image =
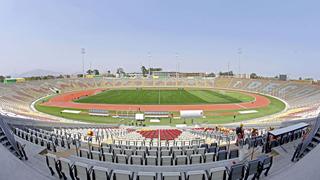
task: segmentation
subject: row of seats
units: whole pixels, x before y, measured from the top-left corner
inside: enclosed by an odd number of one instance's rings
[[[94,148],[91,150],[95,150],[99,151],[104,148],[105,149],[110,149],[121,148],[122,150],[126,149],[139,150],[169,150],[171,151],[175,149],[183,149],[181,150],[192,149],[196,150],[199,148],[207,148],[210,146],[208,145],[204,145],[203,143],[200,145],[192,145],[174,146],[145,146],[127,145],[121,145],[113,144],[101,143],[101,145],[100,146],[96,146],[94,145],[90,147]],[[216,145],[214,146],[217,147],[217,145],[216,143],[212,143]]]
[[[194,130],[190,130],[190,133],[204,138],[208,138],[215,139],[219,142],[224,142],[226,143],[237,140],[236,139],[236,134],[237,133],[233,132],[226,134],[225,132],[212,130],[206,131],[206,129],[202,130],[198,130],[192,129]]]
[[[205,144],[204,141],[203,142],[199,144],[190,145],[186,145],[176,146],[178,145],[172,146],[146,146],[128,145],[121,145],[115,144],[101,143],[100,146],[96,146],[94,145],[90,147],[94,148],[91,150],[95,150],[100,151],[100,149],[105,148],[109,148],[113,149],[115,148],[139,150],[137,149],[145,150],[149,150],[147,149],[154,150],[169,150],[171,151],[175,149],[180,149],[184,150],[188,149],[192,149],[192,148],[196,150],[199,148],[206,148],[204,149],[214,148],[224,150],[226,150],[226,146],[220,146],[218,147],[218,143]]]
[[[216,153],[223,150],[227,150],[227,146],[219,146],[219,148],[217,143],[205,144],[189,146],[178,146],[166,147],[160,146],[162,147],[154,146],[149,147],[145,146],[136,146],[118,145],[101,143],[101,147],[97,146],[91,146],[90,150],[95,151],[99,151],[103,153],[125,154],[129,155],[133,154],[137,151],[145,151],[145,153],[144,154],[156,156],[160,155],[161,156],[165,156],[174,155],[175,152],[180,154],[181,155],[201,154],[204,155],[204,153]]]
[[[46,154],[46,162],[52,176],[56,176],[60,178],[60,179],[71,180],[75,179],[80,180],[159,180],[157,179],[166,180],[180,180],[184,179],[193,180],[208,180],[209,178],[213,180],[223,180],[225,176],[225,168],[215,168],[208,171],[200,171],[178,172],[163,172],[159,173],[153,172],[135,172],[129,171],[108,169],[104,167],[91,166],[87,164],[79,162],[73,162],[67,159],[63,158],[58,158],[54,155],[50,154]]]
[[[196,154],[192,153],[188,154],[184,154],[182,150],[174,150],[172,154],[170,154],[170,151],[161,151],[161,156],[154,150],[150,150],[148,154],[145,150],[138,150],[134,152],[130,149],[125,149],[122,154],[121,149],[114,149],[113,153],[108,152],[90,151],[87,149],[79,149],[78,155],[85,158],[108,162],[124,164],[147,165],[159,165],[163,166],[178,165],[197,164],[204,163],[208,163],[230,159],[239,158],[239,149],[230,150],[230,152],[226,151],[227,150],[222,150],[216,153],[214,152],[208,152],[202,151],[204,152]],[[187,149],[186,153],[188,150],[192,150],[194,153],[193,149]],[[167,154],[162,154],[165,152]]]
[[[49,150],[55,152],[57,151],[56,146],[59,145],[64,146],[67,144],[68,147],[70,147],[70,144],[68,143],[65,144],[65,141],[63,140],[58,141],[60,140],[57,139],[53,140],[52,137],[51,137],[47,139],[47,137],[42,138],[35,135],[31,135],[31,134],[21,130],[15,130],[15,135],[32,143],[45,147]],[[56,143],[53,142],[55,141]],[[60,142],[60,144],[58,143]]]
[[[196,152],[200,153],[201,152],[213,152],[215,153],[222,150],[226,150],[228,148],[225,146],[219,146],[219,148],[217,143],[205,144],[198,145],[178,146],[170,146],[172,147],[166,146],[149,146],[151,147],[145,146],[141,146],[121,145],[117,145],[113,144],[101,143],[101,145],[99,146],[91,145],[91,150],[96,151],[109,152],[113,152],[114,149],[121,149],[119,150],[123,151],[126,149],[134,151],[141,150],[148,152],[151,151],[158,151],[158,155],[162,153],[159,151],[167,151],[172,152],[176,150],[181,150],[187,154],[187,150]],[[86,145],[88,144],[83,144]]]
[[[274,147],[278,145],[282,145],[293,141],[298,139],[302,137],[303,133],[302,129],[297,131],[293,133],[290,133],[286,134],[278,140],[275,140],[271,146]],[[260,136],[248,138],[245,139],[243,143],[244,145],[248,145],[248,149],[253,148],[251,147],[263,146],[266,142],[267,137],[266,135],[264,136]]]
[[[226,180],[247,180],[251,175],[253,179],[258,179],[265,169],[264,175],[267,176],[270,169],[272,165],[272,157],[268,157],[258,158],[257,160],[253,160],[243,164],[241,163],[232,165],[229,167],[220,167],[207,170],[196,171],[176,172],[163,172],[159,171],[149,172],[133,172],[129,170],[125,170],[107,169],[106,167],[92,166],[88,164],[79,162],[74,162],[70,160],[63,158],[58,158],[54,155],[50,154],[46,154],[46,162],[52,176],[58,176],[61,180],[61,178],[66,180],[70,179],[85,180],[186,180]]]
[[[120,145],[142,146],[149,146],[147,147],[154,146],[167,147],[167,146],[171,147],[172,146],[199,145],[204,143],[206,141],[203,139],[195,139],[191,138],[187,140],[162,140],[158,141],[158,139],[146,139],[140,138],[135,140],[129,139],[123,138],[125,139],[120,138],[113,140],[113,144]]]
[[[76,128],[70,129],[72,128],[67,128],[65,129],[54,129],[54,131],[53,132],[58,135],[61,135],[68,136],[66,135],[77,136],[79,140],[80,139],[83,138],[83,140],[86,140],[88,138],[87,133],[89,130],[94,132],[94,139],[98,139],[102,140],[115,137],[121,137],[127,134],[129,130],[130,129],[111,128]]]

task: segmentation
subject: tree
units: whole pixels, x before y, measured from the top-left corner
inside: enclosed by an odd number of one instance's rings
[[[58,79],[61,79],[65,77],[62,75],[57,76]]]
[[[87,74],[91,75],[92,73],[93,75],[93,72],[90,68],[88,71],[87,69]]]
[[[233,71],[228,71],[230,72],[219,72],[219,76],[234,76],[234,75]]]
[[[149,73],[148,69],[144,66],[142,66],[141,69],[141,71],[144,77],[148,76],[147,75],[148,73],[149,75]]]
[[[117,70],[117,74],[125,74],[124,69],[122,68],[118,68]]]
[[[149,70],[150,72],[149,73],[160,71],[162,71],[162,68],[151,68],[150,66]]]
[[[95,69],[93,71],[94,76],[95,75],[99,75],[100,74],[99,70]]]
[[[313,81],[313,78],[305,78],[305,80],[309,81]]]
[[[215,73],[210,73],[206,76],[209,77],[216,77]]]
[[[157,72],[162,71],[162,68],[154,68],[150,67],[148,73],[148,74],[152,75],[154,73],[152,72]]]
[[[256,73],[251,73],[250,75],[250,79],[257,79],[258,77]]]
[[[4,82],[5,77],[4,76],[0,76],[0,82]]]

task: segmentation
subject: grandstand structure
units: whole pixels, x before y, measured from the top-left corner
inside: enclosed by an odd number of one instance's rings
[[[287,103],[287,108],[285,112],[271,118],[279,120],[309,118],[316,116],[319,103],[320,93],[320,87],[306,82],[286,81],[255,79],[226,78],[222,78],[207,79],[203,78],[195,79],[170,78],[170,79],[114,79],[105,78],[83,79],[64,79],[40,81],[32,81],[24,83],[5,85],[0,85],[0,98],[1,106],[0,113],[12,116],[18,116],[31,118],[39,120],[61,121],[62,119],[37,112],[33,106],[35,100],[57,93],[53,89],[57,89],[63,93],[68,92],[82,90],[104,88],[140,87],[178,87],[201,88],[205,88],[228,89],[255,92],[270,95],[279,98]]]
[[[1,105],[0,126],[0,150],[1,168],[0,179],[37,179],[106,180],[180,180],[185,179],[192,180],[277,179],[298,179],[303,176],[313,180],[319,177],[318,167],[320,135],[320,121],[318,108],[320,95],[320,87],[304,82],[257,79],[228,78],[224,77],[214,78],[185,79],[181,78],[157,79],[111,79],[102,77],[90,79],[63,79],[40,81],[32,81],[24,83],[0,85],[0,101]],[[83,90],[109,89],[123,87],[127,88],[160,87],[175,87],[226,89],[265,94],[281,99],[287,104],[286,110],[278,114],[254,120],[244,121],[243,133],[240,137],[237,133],[238,122],[216,126],[199,125],[191,126],[152,126],[148,127],[128,126],[117,124],[105,124],[83,123],[49,115],[36,111],[34,107],[34,102],[58,93],[64,93]],[[288,173],[309,163],[310,159],[314,160],[311,169]],[[170,116],[170,112],[148,112],[148,116]],[[94,115],[103,116],[109,113],[108,111],[90,110]],[[12,167],[20,169],[15,173],[11,172]]]

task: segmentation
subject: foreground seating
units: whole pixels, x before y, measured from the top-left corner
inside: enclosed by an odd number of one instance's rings
[[[164,180],[182,180],[182,174],[179,172],[163,172],[161,175],[161,179]]]
[[[226,170],[228,177],[227,179],[230,180],[234,180],[243,179],[244,177],[245,166],[242,164],[235,164],[237,165],[232,165],[230,168],[226,167],[227,171]]]
[[[108,171],[108,169],[101,167],[93,167],[92,170],[92,180],[103,180],[101,179],[105,180],[110,178]]]
[[[261,170],[260,175],[265,169],[265,171],[264,175],[267,176],[269,171],[270,171],[271,168],[273,163],[273,158],[271,155],[270,157],[264,158],[261,164]]]
[[[111,175],[111,179],[114,180],[131,180],[133,177],[133,173],[129,171],[119,170],[114,170]]]
[[[258,157],[258,159],[250,161],[245,164],[235,164],[228,167],[222,167],[214,168],[209,170],[205,170],[195,171],[189,170],[185,172],[157,172],[155,169],[155,172],[146,172],[125,170],[113,169],[109,169],[105,167],[92,166],[86,163],[80,162],[74,162],[68,159],[64,158],[58,158],[54,155],[50,154],[46,154],[46,163],[49,170],[50,175],[55,176],[60,179],[69,180],[112,180],[158,180],[159,178],[162,180],[232,180],[239,180],[237,179],[246,180],[252,176],[252,179],[258,179],[263,172],[266,177],[272,165],[273,158],[266,156]],[[136,164],[141,166],[141,157],[137,157],[137,161],[132,159],[132,162],[137,162]],[[184,163],[186,155],[178,156],[177,157],[176,161],[182,156],[182,162],[175,162],[178,164],[180,163]],[[135,156],[130,157],[135,159]],[[170,161],[167,163],[171,163]]]
[[[62,175],[60,174],[60,170],[58,166],[58,160],[56,156],[51,154],[47,154],[46,157],[46,162],[47,166],[49,169],[52,176],[57,175],[60,177],[58,178],[62,178]]]
[[[208,171],[197,171],[175,172],[140,172],[142,171],[135,172],[124,170],[113,169],[111,170],[105,167],[91,166],[85,163],[79,162],[74,162],[64,158],[58,158],[54,155],[50,154],[46,154],[46,159],[48,168],[51,175],[61,179],[68,180],[159,180],[157,179],[166,180],[224,180],[225,174],[226,169],[221,167],[212,169]]]
[[[221,161],[231,159],[235,159],[239,157],[239,150],[235,149],[227,151],[225,146],[221,147],[216,147],[214,143],[209,149],[203,148],[199,148],[200,146],[185,146],[177,147],[179,146],[167,147],[149,147],[141,146],[143,147],[109,144],[105,144],[109,146],[106,149],[104,146],[100,148],[90,148],[91,152],[87,149],[81,148],[78,151],[78,156],[99,161],[103,161],[122,164],[147,165],[158,165],[162,166],[181,165],[195,164],[206,163],[211,163],[217,161]]]
[[[90,180],[91,167],[88,165],[83,163],[77,162],[74,165],[75,169],[74,167],[74,177],[77,179],[86,180]]]
[[[59,158],[58,164],[59,166],[59,170],[64,180],[65,179],[72,179],[76,178],[74,176],[73,170],[74,168],[74,163],[67,159],[63,158]]]
[[[190,171],[192,172],[187,172],[186,175],[186,180],[206,180],[208,179],[207,175],[205,171]]]
[[[245,167],[245,176],[244,180],[247,180],[249,176],[253,175],[253,178],[251,179],[255,179],[259,177],[259,175],[260,161],[258,160],[252,160],[254,161],[249,161]]]
[[[157,174],[153,172],[137,172],[139,173],[135,173],[133,180],[157,180]]]

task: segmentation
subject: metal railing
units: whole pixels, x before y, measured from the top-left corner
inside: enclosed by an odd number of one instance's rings
[[[6,123],[2,117],[0,117],[0,126],[5,135],[10,143],[18,154],[21,156],[23,156],[18,152],[20,152],[19,147],[18,149],[17,143],[14,137],[13,133],[10,129],[10,128],[7,123]]]
[[[320,127],[320,113],[316,119],[315,123],[312,129],[307,137],[303,142],[302,146],[297,156],[295,157],[300,157],[304,152],[308,146],[312,141],[312,140],[318,131],[318,130]]]

